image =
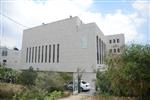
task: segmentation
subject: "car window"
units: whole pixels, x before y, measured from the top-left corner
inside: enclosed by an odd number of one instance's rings
[[[84,84],[86,84],[86,82],[84,81],[81,82]]]

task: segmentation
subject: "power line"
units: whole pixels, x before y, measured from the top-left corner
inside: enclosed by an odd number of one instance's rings
[[[19,25],[23,27],[30,28],[18,22],[10,17],[5,15],[0,12],[1,15],[6,18]]]

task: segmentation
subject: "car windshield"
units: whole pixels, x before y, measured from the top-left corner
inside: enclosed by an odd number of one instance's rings
[[[84,81],[81,82],[84,84],[86,84],[86,82]]]

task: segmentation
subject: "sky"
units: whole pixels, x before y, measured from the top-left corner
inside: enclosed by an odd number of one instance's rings
[[[150,44],[150,1],[148,0],[0,0],[0,45],[5,46],[9,48],[17,47],[17,48],[21,49],[22,45],[22,42],[23,30],[26,29],[40,25],[43,23],[48,23],[67,18],[69,18],[69,16],[77,16],[85,23],[95,22],[99,27],[105,35],[110,35],[124,33],[125,37],[125,43],[128,44],[133,43],[146,44]]]

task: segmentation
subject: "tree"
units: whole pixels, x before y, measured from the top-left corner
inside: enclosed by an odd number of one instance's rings
[[[106,62],[108,66],[108,70],[104,73],[109,82],[110,81],[111,84],[110,87],[112,91],[113,95],[122,96],[139,96],[141,100],[146,99],[145,97],[148,97],[150,86],[150,45],[142,45],[136,44],[132,44],[128,46],[125,46],[123,53],[120,55],[109,55],[107,58]]]

